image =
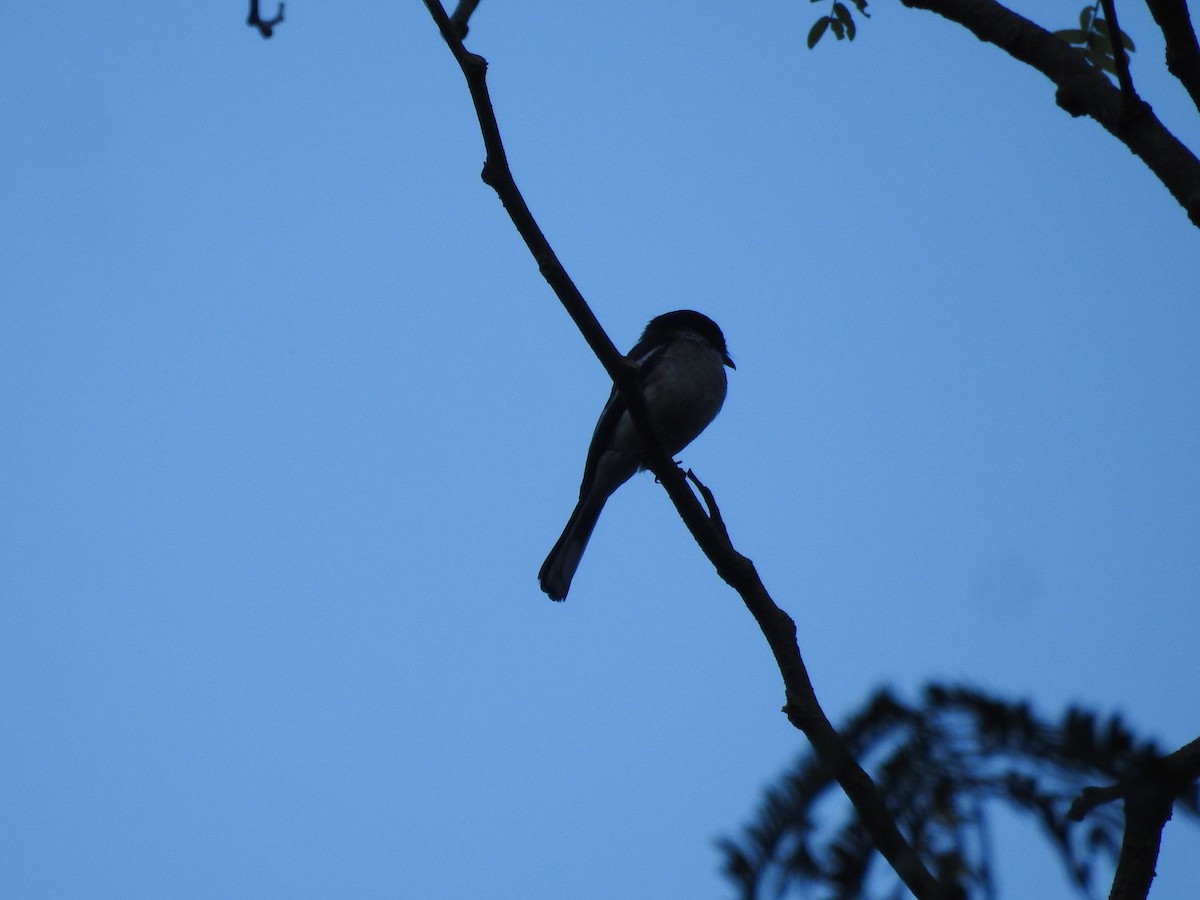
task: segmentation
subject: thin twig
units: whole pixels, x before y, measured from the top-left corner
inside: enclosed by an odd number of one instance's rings
[[[709,517],[713,524],[720,532],[726,541],[730,541],[728,531],[712,491],[704,484],[700,480],[690,468],[686,471],[686,477],[696,486],[705,502]]]
[[[464,75],[474,104],[486,150],[482,179],[496,191],[547,281],[607,371],[624,400],[647,449],[647,466],[663,485],[688,528],[721,577],[738,592],[763,631],[784,679],[786,702],[784,710],[790,721],[808,737],[821,759],[829,766],[858,812],[876,847],[919,900],[948,900],[953,894],[936,881],[897,827],[872,781],[845,747],[820,706],[798,648],[794,621],[773,602],[750,560],[736,551],[724,530],[717,527],[688,486],[685,476],[658,443],[636,380],[636,369],[617,351],[563,267],[533,217],[510,172],[486,83],[486,60],[466,50],[456,29],[439,0],[424,1]]]
[[[1133,84],[1130,72],[1128,55],[1124,46],[1115,8],[1115,0],[1100,0],[1103,8],[1110,44],[1112,48],[1120,88],[1127,102],[1131,105],[1137,103],[1139,99]]]
[[[1124,798],[1144,784],[1152,782],[1163,786],[1175,796],[1200,779],[1200,737],[1166,756],[1155,760],[1148,769],[1114,784],[1101,787],[1085,787],[1073,802],[1067,814],[1072,821],[1081,821],[1096,807],[1115,800]]]
[[[469,27],[468,22],[481,0],[459,0],[458,6],[450,17],[451,22],[457,30],[460,39],[465,38],[469,31]]]
[[[247,24],[258,29],[264,39],[270,38],[276,25],[280,24],[284,19],[284,3],[280,2],[275,17],[269,20],[263,20],[260,15],[259,6],[259,0],[250,0],[250,10],[247,20]]]

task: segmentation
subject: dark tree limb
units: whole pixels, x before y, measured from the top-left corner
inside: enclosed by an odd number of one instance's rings
[[[1185,210],[1193,224],[1200,228],[1200,160],[1161,123],[1148,105],[1139,99],[1131,101],[1098,70],[1087,63],[1083,55],[1049,32],[994,0],[901,0],[906,6],[932,11],[966,28],[982,40],[998,47],[1016,59],[1038,70],[1057,85],[1056,101],[1071,116],[1088,115],[1122,142],[1149,167]]]
[[[510,170],[486,84],[486,60],[464,49],[458,30],[438,0],[424,2],[464,74],[476,112],[486,150],[482,179],[494,189],[552,289],[614,382],[646,446],[648,467],[666,490],[688,528],[723,579],[738,592],[759,625],[775,657],[784,682],[788,720],[808,737],[821,759],[830,767],[855,807],[877,847],[917,898],[947,900],[952,896],[931,874],[900,832],[871,779],[845,747],[820,706],[799,651],[794,621],[773,602],[750,560],[735,551],[723,527],[707,513],[688,486],[685,475],[658,444],[636,378],[636,370],[615,348],[553,251],[521,195]],[[717,509],[705,487],[706,500]]]
[[[1146,0],[1146,4],[1164,36],[1166,49],[1165,56],[1167,70],[1184,85],[1196,107],[1200,111],[1200,46],[1189,15],[1186,0]]]
[[[271,38],[274,27],[282,22],[284,18],[284,3],[280,2],[276,14],[272,19],[264,20],[260,17],[259,0],[250,0],[250,10],[247,20],[247,24],[258,29],[264,39]]]
[[[1125,830],[1109,900],[1145,900],[1154,877],[1164,826],[1171,819],[1174,800],[1200,778],[1200,737],[1173,753],[1152,763],[1147,770],[1119,783],[1101,788],[1085,788],[1072,804],[1068,814],[1071,819],[1081,821],[1095,807],[1122,798],[1125,804]]]

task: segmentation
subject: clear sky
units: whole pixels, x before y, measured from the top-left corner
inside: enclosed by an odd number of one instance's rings
[[[289,2],[287,21],[269,42],[244,26],[245,3],[133,3],[0,5],[0,534],[0,896],[14,897],[718,898],[728,896],[713,841],[745,823],[765,786],[804,745],[782,716],[780,678],[750,617],[696,549],[662,491],[643,475],[610,502],[565,605],[549,603],[534,577],[573,504],[590,430],[609,386],[478,173],[484,156],[463,80],[421,3]],[[825,8],[797,1],[619,3],[482,0],[469,43],[484,56],[514,171],[551,241],[616,342],[627,348],[652,314],[694,306],[722,324],[737,364],[723,414],[681,458],[715,490],[734,538],[796,621],[815,685],[836,720],[884,684],[910,697],[928,680],[965,681],[1058,714],[1069,701],[1120,713],[1168,749],[1200,735],[1197,638],[1200,633],[1200,234],[1141,163],[1091,121],[1069,119],[1042,77],[941,19],[880,0],[855,43],[803,48],[808,26]],[[1138,43],[1133,76],[1162,119],[1200,147],[1200,119],[1161,67],[1162,47],[1138,3],[1121,20]],[[1006,829],[999,840],[1006,896],[1068,896],[1032,826]],[[1169,825],[1155,898],[1186,900],[1200,881],[1200,828],[1178,819]],[[1052,28],[1075,22],[1079,1],[1025,9]]]

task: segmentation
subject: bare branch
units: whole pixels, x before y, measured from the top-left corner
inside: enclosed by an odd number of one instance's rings
[[[1131,101],[1101,73],[1087,63],[1082,55],[1051,33],[994,0],[901,0],[905,5],[935,12],[965,27],[982,40],[995,45],[1016,59],[1038,70],[1057,85],[1056,101],[1072,116],[1088,115],[1120,140],[1149,167],[1183,207],[1192,222],[1200,228],[1200,160],[1162,125],[1149,106],[1140,100]]]
[[[1141,773],[1110,786],[1085,788],[1073,802],[1068,812],[1068,817],[1079,822],[1095,808],[1108,802],[1126,797],[1141,784],[1151,782],[1161,785],[1174,796],[1186,789],[1200,778],[1200,737],[1154,763],[1150,771]]]
[[[1162,830],[1172,814],[1172,802],[1170,796],[1159,791],[1135,790],[1125,799],[1125,830],[1109,900],[1146,900],[1153,879],[1160,847]]]
[[[1174,800],[1200,778],[1200,737],[1164,758],[1152,762],[1146,771],[1116,784],[1101,788],[1092,787],[1084,789],[1068,811],[1068,818],[1079,821],[1097,806],[1118,799],[1125,800],[1125,831],[1109,900],[1145,900],[1154,877],[1163,829],[1171,817]]]
[[[1200,47],[1188,11],[1186,0],[1146,0],[1146,4],[1163,34],[1165,39],[1167,68],[1186,88],[1198,110],[1200,110]]]
[[[1129,67],[1129,59],[1122,39],[1122,35],[1118,23],[1115,5],[1115,0],[1100,0],[1104,11],[1104,17],[1106,21],[1120,88],[1127,102],[1132,103],[1138,102],[1139,98],[1134,88]]]
[[[263,20],[260,15],[259,6],[259,0],[250,0],[250,10],[247,20],[247,24],[258,29],[264,39],[271,38],[275,26],[284,20],[284,3],[280,2],[275,17],[269,20]]]
[[[687,485],[686,477],[663,450],[650,423],[633,366],[617,351],[563,267],[533,217],[511,174],[486,84],[486,60],[465,50],[457,29],[438,0],[424,1],[464,75],[474,104],[487,152],[482,177],[496,192],[552,289],[615,383],[647,448],[648,467],[664,486],[688,528],[723,579],[738,592],[764,633],[784,680],[786,699],[784,710],[793,725],[803,731],[853,802],[876,846],[919,900],[947,900],[951,895],[931,874],[900,832],[871,780],[845,747],[820,706],[797,646],[795,622],[773,602],[750,560],[735,551],[725,531],[706,512]]]

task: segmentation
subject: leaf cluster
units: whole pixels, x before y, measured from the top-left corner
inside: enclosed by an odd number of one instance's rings
[[[848,747],[872,774],[897,822],[940,880],[966,897],[995,897],[996,889],[989,843],[988,811],[999,802],[1035,821],[1055,849],[1073,885],[1088,897],[1097,865],[1114,861],[1122,839],[1123,817],[1115,804],[1098,808],[1081,824],[1066,817],[1072,798],[1088,785],[1127,778],[1150,768],[1162,757],[1154,743],[1138,739],[1117,715],[1102,718],[1092,711],[1071,707],[1058,723],[1041,719],[1024,703],[1012,703],[969,688],[927,685],[919,704],[909,705],[882,689],[841,730]],[[902,888],[882,865],[871,878],[878,854],[854,813],[841,799],[831,772],[809,753],[766,792],[756,816],[739,839],[721,839],[725,873],[746,900],[768,895],[825,896],[842,899],[904,895]],[[1193,814],[1200,814],[1200,802],[1194,785],[1178,806]]]
[[[830,14],[819,17],[810,29],[807,38],[807,46],[811,50],[827,31],[831,31],[839,41],[844,39],[853,40],[857,32],[856,24],[848,7],[840,0],[834,0]],[[869,18],[867,11],[867,0],[850,0],[859,14]],[[821,0],[812,0],[813,3]]]
[[[1053,34],[1081,52],[1090,64],[1115,77],[1118,73],[1109,23],[1104,19],[1098,2],[1094,5],[1084,7],[1080,13],[1080,28],[1056,30]],[[1128,52],[1132,52],[1136,49],[1131,38],[1121,30],[1117,29],[1119,40]]]

